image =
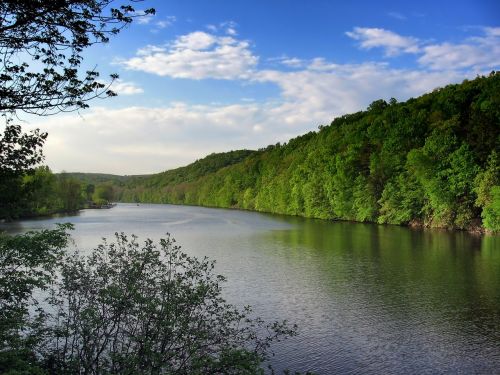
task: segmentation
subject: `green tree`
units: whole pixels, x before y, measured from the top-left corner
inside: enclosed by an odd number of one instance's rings
[[[500,232],[500,185],[496,185],[498,186],[493,186],[490,192],[491,196],[491,200],[485,205],[482,212],[482,216],[485,228],[491,231],[496,233]]]
[[[474,181],[474,190],[477,195],[476,204],[478,207],[482,207],[482,217],[484,226],[489,230],[495,232],[500,232],[500,163],[497,152],[493,151],[489,156],[486,168],[479,173],[477,175]]]
[[[40,215],[48,214],[57,211],[58,207],[57,185],[57,178],[51,171],[49,167],[45,166],[46,167],[39,167],[35,169],[34,173],[25,175],[23,182],[24,189],[28,191],[27,205],[28,213],[32,213]]]
[[[79,181],[74,178],[67,176],[64,172],[58,176],[57,188],[58,194],[61,204],[61,208],[65,211],[74,211],[80,209],[82,204],[81,185]]]
[[[8,123],[0,139],[0,219],[12,219],[17,217],[21,213],[27,197],[27,193],[23,186],[23,175],[33,173],[34,167],[43,160],[42,146],[48,134],[36,130],[29,133],[23,133],[21,127],[17,125],[11,125]]]
[[[85,185],[85,196],[87,201],[91,201],[94,193],[95,191],[95,185],[90,183]]]
[[[102,184],[97,186],[94,193],[94,197],[95,201],[100,202],[106,203],[110,202],[114,200],[114,189],[112,185],[108,183],[104,184]]]

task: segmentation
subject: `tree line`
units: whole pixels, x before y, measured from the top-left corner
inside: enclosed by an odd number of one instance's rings
[[[477,229],[495,232],[500,230],[500,73],[494,71],[487,77],[481,77],[455,85],[450,85],[427,94],[404,102],[377,100],[364,111],[338,117],[329,125],[295,138],[284,144],[278,144],[253,152],[244,151],[211,155],[189,166],[151,176],[131,178],[121,188],[117,198],[125,202],[152,202],[236,208],[316,218],[462,229]],[[211,164],[218,159],[224,160],[218,169],[200,168],[204,163]]]
[[[4,183],[2,187],[6,188],[6,193],[10,193],[12,200],[0,205],[0,219],[9,220],[21,218],[50,215],[57,213],[73,212],[87,207],[99,207],[115,200],[115,189],[111,183],[105,182],[94,184],[90,182],[83,182],[69,173],[54,174],[48,166],[39,166],[20,176],[10,179],[8,188]]]

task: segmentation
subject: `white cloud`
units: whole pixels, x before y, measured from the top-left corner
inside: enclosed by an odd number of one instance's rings
[[[421,94],[438,86],[463,79],[463,75],[452,72],[423,72],[391,69],[385,64],[370,63],[357,65],[341,65],[322,60],[321,64],[330,70],[307,69],[288,72],[273,70],[255,72],[253,80],[260,82],[274,83],[280,87],[281,99],[264,102],[242,101],[238,104],[226,105],[190,105],[186,103],[172,103],[167,106],[150,108],[142,107],[132,107],[120,109],[95,108],[81,117],[75,115],[57,116],[35,125],[49,132],[49,137],[45,149],[48,165],[57,171],[95,171],[124,174],[136,174],[157,172],[187,164],[212,152],[221,152],[233,149],[264,147],[277,142],[285,142],[293,137],[315,129],[321,124],[328,124],[334,117],[366,108],[373,100],[395,96],[399,101]]]
[[[323,58],[315,58],[309,63],[308,68],[309,70],[316,71],[331,71],[339,67],[339,65],[334,63],[328,62]]]
[[[227,35],[222,36],[201,32],[192,33],[182,36],[165,46],[147,46],[137,52],[135,57],[121,63],[130,69],[140,70],[163,76],[192,79],[214,78],[244,80],[245,82],[274,84],[280,89],[280,96],[265,101],[253,100],[238,95],[233,105],[221,104],[191,105],[187,103],[175,103],[151,108],[137,107],[118,109],[93,108],[82,117],[74,115],[57,116],[34,125],[50,133],[46,147],[47,163],[57,171],[64,169],[72,171],[95,171],[126,174],[157,172],[187,164],[210,153],[243,148],[258,148],[278,142],[284,142],[295,136],[315,129],[319,124],[328,124],[334,117],[366,108],[373,100],[394,98],[401,101],[417,96],[436,88],[486,72],[483,68],[500,64],[497,39],[500,33],[498,28],[484,29],[484,36],[468,39],[459,44],[445,43],[421,46],[417,54],[402,42],[371,43],[415,55],[421,65],[411,69],[394,69],[389,63],[369,62],[358,64],[340,64],[320,57],[309,60],[281,56],[272,60],[295,69],[258,69],[258,58],[250,51],[249,43]]]
[[[472,68],[479,69],[499,67],[500,63],[500,28],[484,28],[485,35],[480,37],[473,37],[468,39],[463,43],[458,44],[444,43],[425,46],[422,50],[423,54],[418,60],[420,64],[435,70]]]
[[[258,57],[252,54],[248,41],[237,40],[230,36],[219,36],[199,31],[178,37],[169,47],[151,46],[138,50],[135,57],[120,62],[128,69],[144,71],[150,73],[177,78],[201,79],[205,78],[228,79],[241,79],[248,78],[258,61]]]
[[[135,22],[141,25],[149,25],[153,24],[153,31],[156,30],[166,28],[172,26],[174,22],[178,19],[174,16],[168,16],[163,19],[158,20],[155,14],[146,14],[144,10],[140,10],[133,13],[132,15],[136,17]],[[152,23],[155,18],[156,22]]]
[[[486,27],[485,26],[484,31],[487,36],[494,37],[500,37],[500,27]]]
[[[155,24],[156,28],[161,29],[163,29],[172,26],[175,21],[176,21],[176,17],[174,16],[167,16],[166,18],[162,20],[158,20]]]
[[[81,116],[73,115],[64,115],[45,119],[44,121],[33,125],[48,131],[50,135],[44,148],[47,164],[56,171],[100,171],[113,173],[134,174],[156,172],[186,164],[213,152],[221,152],[236,147],[254,147],[264,142],[262,138],[257,144],[252,136],[257,107],[252,105],[208,106],[191,106],[181,103],[175,103],[170,106],[159,108],[132,107],[120,109],[95,108]]]
[[[416,96],[440,86],[463,79],[463,75],[451,71],[443,72],[427,72],[395,69],[391,69],[387,64],[369,63],[354,65],[333,64],[324,60],[316,61],[311,68],[294,72],[281,72],[273,70],[259,72],[257,79],[263,82],[272,82],[279,85],[283,102],[268,109],[266,116],[272,119],[269,124],[280,122],[290,125],[288,135],[292,136],[299,129],[306,131],[319,124],[329,123],[334,117],[347,113],[358,111],[365,108],[374,100],[382,98],[387,100],[391,97],[395,97],[399,100],[404,100]]]
[[[370,49],[379,47],[384,49],[387,56],[394,56],[403,53],[417,53],[419,50],[418,39],[411,37],[405,37],[391,31],[379,28],[370,28],[356,27],[351,31],[346,32],[346,35],[353,39],[360,41],[361,48],[366,49]]]
[[[174,42],[174,47],[177,49],[181,49],[202,50],[207,49],[212,46],[213,46],[217,39],[214,35],[199,31],[181,36]]]
[[[145,91],[140,87],[135,84],[136,83],[119,80],[117,80],[113,82],[111,86],[111,90],[112,90],[119,95],[131,95],[143,93]]]
[[[136,55],[139,56],[147,56],[156,53],[164,52],[166,51],[165,47],[156,46],[152,45],[148,45],[144,47],[137,50]],[[119,61],[118,61],[118,63],[123,63]]]
[[[236,22],[232,21],[227,21],[220,24],[220,27],[224,29],[226,34],[233,36],[235,36],[238,34],[236,29],[238,25],[237,24]]]
[[[393,56],[405,53],[420,55],[418,61],[423,67],[427,67],[436,70],[456,70],[472,68],[478,70],[496,67],[500,64],[500,27],[487,27],[482,29],[484,35],[469,38],[460,43],[425,43],[413,37],[405,37],[388,30],[377,28],[368,28],[356,27],[351,31],[345,33],[350,37],[356,40],[360,41],[360,47],[364,49],[384,48],[386,56]]]
[[[286,58],[282,60],[281,59],[281,63],[286,66],[294,68],[299,68],[304,66],[304,64],[303,60],[296,58]]]

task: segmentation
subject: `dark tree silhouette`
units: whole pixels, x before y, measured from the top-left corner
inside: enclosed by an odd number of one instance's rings
[[[1,0],[0,5],[0,111],[14,114],[20,111],[40,115],[47,115],[65,111],[72,111],[88,107],[87,101],[99,97],[107,97],[115,95],[106,84],[99,81],[99,72],[93,68],[82,72],[81,65],[83,60],[82,53],[86,48],[95,44],[108,42],[110,37],[117,34],[136,17],[154,13],[153,9],[138,12],[127,2],[115,8],[111,6],[112,0]],[[111,80],[116,79],[118,75],[111,75]]]

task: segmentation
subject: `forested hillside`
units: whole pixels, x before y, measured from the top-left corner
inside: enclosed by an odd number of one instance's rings
[[[126,190],[122,193],[118,188],[117,196],[128,201],[157,202],[163,202],[164,195],[163,188],[167,186],[178,186],[178,188],[184,184],[196,181],[205,176],[216,172],[224,168],[241,162],[251,155],[256,151],[246,150],[237,150],[223,153],[213,153],[204,158],[197,160],[193,163],[187,166],[170,170],[157,174],[146,176],[133,176],[126,181]]]
[[[126,180],[130,179],[133,176],[125,176],[109,174],[97,173],[91,173],[69,172],[63,172],[68,177],[73,178],[83,184],[91,184],[95,185],[102,184],[111,184],[119,186],[119,185],[124,184]]]
[[[483,227],[491,231],[500,231],[500,72],[455,85],[451,85],[407,102],[376,100],[364,111],[336,118],[329,126],[320,126],[318,130],[293,139],[285,144],[277,144],[255,152],[241,151],[224,154],[214,154],[189,166],[147,177],[130,179],[120,194],[120,200],[240,208],[268,212],[318,218],[466,229]]]

